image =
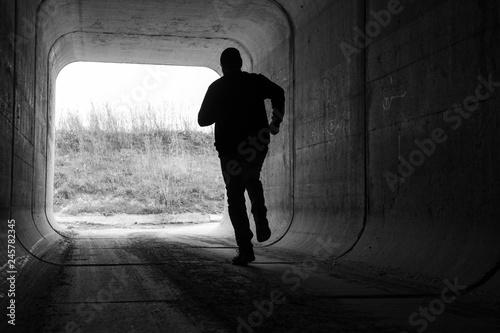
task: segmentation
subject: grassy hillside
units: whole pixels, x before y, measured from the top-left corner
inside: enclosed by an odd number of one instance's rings
[[[70,214],[89,213],[99,213],[110,215],[119,213],[140,214],[200,212],[215,214],[223,211],[224,187],[217,155],[213,146],[213,138],[211,133],[200,132],[188,126],[172,128],[137,121],[130,126],[119,126],[118,118],[109,114],[105,116],[94,112],[86,126],[80,118],[71,115],[59,124],[56,134],[56,142],[54,211]]]

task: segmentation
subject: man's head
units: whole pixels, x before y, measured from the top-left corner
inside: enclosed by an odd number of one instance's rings
[[[225,74],[231,72],[236,72],[241,70],[242,64],[242,59],[239,51],[235,48],[227,48],[222,52],[220,60],[223,73]]]

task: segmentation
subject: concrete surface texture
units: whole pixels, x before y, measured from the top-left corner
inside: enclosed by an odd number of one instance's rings
[[[0,0],[0,235],[2,332],[198,332],[252,331],[287,332],[500,332],[498,304],[500,281],[500,186],[499,129],[500,74],[498,66],[500,2],[493,0],[476,1],[394,0],[249,0],[141,0],[32,0],[28,1]],[[287,90],[286,117],[280,134],[272,142],[262,176],[274,236],[257,251],[257,262],[248,268],[227,265],[235,250],[228,217],[214,230],[200,230],[198,226],[160,231],[108,231],[70,232],[58,224],[52,213],[54,142],[54,91],[57,74],[66,65],[75,61],[94,61],[208,66],[219,72],[219,54],[228,46],[237,47],[243,56],[245,70],[262,73]]]

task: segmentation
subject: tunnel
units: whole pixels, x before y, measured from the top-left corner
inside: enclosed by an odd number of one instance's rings
[[[489,0],[420,0],[209,0],[106,0],[1,0],[0,87],[0,215],[2,332],[415,332],[500,332],[500,220],[500,142],[499,1]],[[77,238],[59,225],[53,213],[55,134],[55,83],[59,72],[68,64],[81,61],[209,67],[222,75],[219,60],[221,52],[231,46],[241,52],[245,71],[261,73],[286,90],[285,116],[279,135],[273,137],[262,174],[272,238],[256,247],[257,261],[245,268],[231,266],[229,260],[236,248],[228,215],[214,230],[168,234],[93,234]]]

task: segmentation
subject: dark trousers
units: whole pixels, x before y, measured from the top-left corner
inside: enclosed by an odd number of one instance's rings
[[[228,204],[228,211],[235,233],[236,243],[241,251],[252,250],[253,247],[251,241],[253,234],[251,230],[247,213],[244,193],[246,188],[251,202],[251,212],[256,223],[257,233],[261,227],[267,227],[268,223],[267,218],[267,210],[265,206],[265,202],[262,184],[260,180],[260,174],[264,160],[269,149],[266,147],[261,151],[256,151],[255,157],[251,159],[242,157],[239,153],[220,155],[221,167],[225,182]]]

